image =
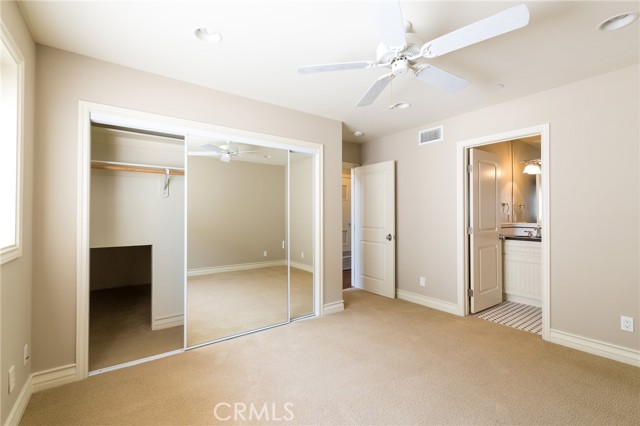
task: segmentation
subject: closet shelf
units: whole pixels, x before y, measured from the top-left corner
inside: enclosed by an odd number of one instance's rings
[[[184,168],[169,166],[129,163],[108,161],[107,161],[91,160],[91,169],[118,171],[161,174],[178,175],[184,175]]]

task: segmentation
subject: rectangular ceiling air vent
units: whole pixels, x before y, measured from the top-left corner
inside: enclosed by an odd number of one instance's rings
[[[423,130],[419,132],[419,145],[423,145],[443,141],[443,126],[439,126],[431,129]]]

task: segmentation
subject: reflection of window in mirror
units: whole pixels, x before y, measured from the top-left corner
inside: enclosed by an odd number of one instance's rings
[[[0,41],[0,57],[1,61],[0,78],[0,141],[0,205],[0,263],[4,263],[21,256],[20,218],[21,212],[21,178],[22,124],[23,59],[3,26]]]

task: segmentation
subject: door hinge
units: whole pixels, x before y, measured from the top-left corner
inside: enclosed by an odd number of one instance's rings
[[[470,164],[466,166],[466,169],[467,173],[472,173],[473,171],[473,166],[474,165]]]
[[[467,228],[467,234],[469,235],[473,235],[473,227],[469,226]]]
[[[468,293],[469,295],[469,297],[474,297],[474,291],[473,289],[469,289]]]

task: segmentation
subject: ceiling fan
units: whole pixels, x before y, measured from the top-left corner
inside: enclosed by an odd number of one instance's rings
[[[434,58],[526,26],[529,21],[529,11],[526,5],[522,4],[507,9],[425,43],[412,33],[410,22],[403,20],[398,0],[377,0],[369,3],[374,22],[382,39],[378,47],[375,61],[362,61],[303,66],[297,68],[297,72],[301,74],[381,67],[389,68],[391,72],[378,78],[359,101],[357,107],[371,105],[392,80],[411,71],[418,80],[450,92],[456,92],[469,85],[469,81],[435,66],[421,62],[423,58]]]
[[[227,163],[231,161],[232,157],[238,157],[244,154],[258,152],[254,150],[241,150],[241,147],[238,143],[234,148],[231,141],[227,141],[222,144],[216,145],[209,143],[202,145],[202,148],[206,149],[206,151],[191,152],[190,155],[209,156],[219,156],[220,160]]]

